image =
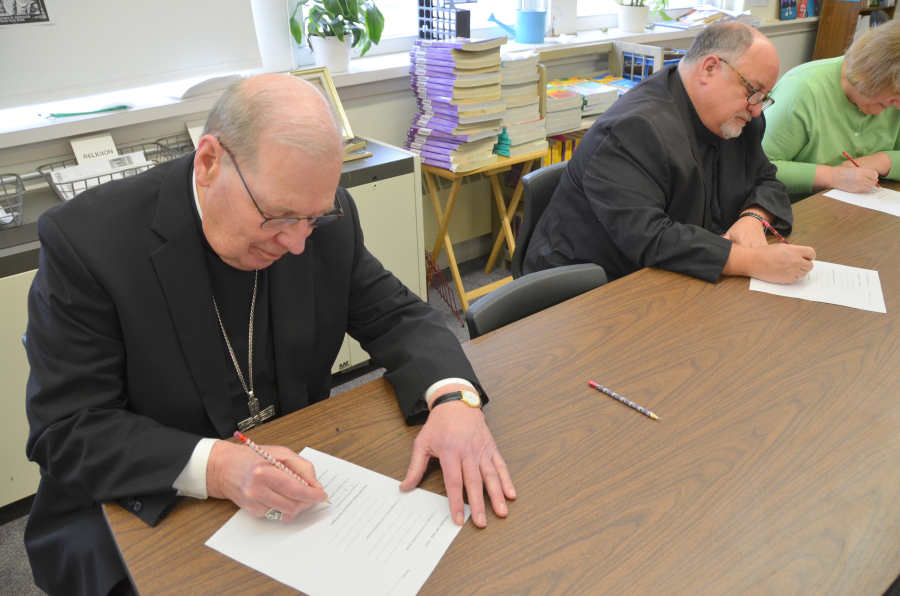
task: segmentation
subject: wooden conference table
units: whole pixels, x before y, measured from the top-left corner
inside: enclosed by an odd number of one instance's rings
[[[750,292],[747,278],[724,278],[715,284],[656,269],[647,269],[464,345],[491,400],[484,412],[512,474],[519,495],[505,520],[488,513],[488,528],[478,531],[469,520],[422,589],[420,595],[495,594],[677,594],[681,595],[802,594],[883,595],[900,570],[900,219],[817,196],[795,206],[794,243],[814,245],[820,260],[879,270],[888,314],[883,314]],[[109,521],[140,594],[291,594],[296,592],[202,545],[237,509],[230,502],[184,500],[154,529],[113,504],[105,505]],[[405,427],[388,383],[379,380],[250,432],[256,442],[284,444],[296,450],[310,446],[398,479],[404,477],[417,429]],[[608,386],[659,415],[657,423],[588,387],[588,378]],[[422,487],[443,494],[440,467],[433,466]]]

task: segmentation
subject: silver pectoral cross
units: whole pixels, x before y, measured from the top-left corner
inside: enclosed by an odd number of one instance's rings
[[[248,394],[249,398],[248,405],[251,415],[249,418],[238,423],[238,429],[242,432],[262,424],[266,420],[274,416],[274,406],[270,406],[260,412],[258,401],[251,390]]]

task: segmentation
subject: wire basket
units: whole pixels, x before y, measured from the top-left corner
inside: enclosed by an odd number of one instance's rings
[[[181,155],[186,155],[195,149],[193,142],[190,136],[187,132],[183,132],[158,139],[156,143],[164,147]]]
[[[73,158],[62,161],[46,164],[39,167],[38,171],[60,199],[67,201],[72,199],[83,191],[114,179],[119,179],[135,175],[151,169],[152,165],[139,165],[132,168],[117,169],[113,172],[99,175],[88,176],[80,179],[63,181],[54,179],[53,173],[78,164],[77,160]],[[122,146],[117,146],[120,158],[125,158],[132,153],[143,151],[145,158],[156,165],[181,156],[181,154],[156,142],[148,142],[134,145]]]
[[[20,177],[16,174],[2,174],[0,177],[0,229],[4,229],[21,226],[23,222],[23,198],[25,191],[24,185]]]

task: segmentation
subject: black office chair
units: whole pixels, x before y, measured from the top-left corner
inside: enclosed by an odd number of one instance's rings
[[[887,13],[882,10],[875,10],[870,13],[870,29],[886,23],[891,20]]]
[[[524,213],[514,253],[511,259],[511,272],[514,279],[522,277],[522,269],[528,244],[540,218],[547,207],[565,169],[567,162],[561,162],[531,172],[522,178],[523,189]]]
[[[546,309],[603,285],[608,281],[604,269],[596,264],[578,264],[541,271],[522,276],[478,299],[465,313],[466,322],[472,339]]]

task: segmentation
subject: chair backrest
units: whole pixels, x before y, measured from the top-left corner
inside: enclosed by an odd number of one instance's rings
[[[525,275],[506,284],[477,300],[465,313],[466,322],[472,339],[536,313],[603,285],[608,281],[603,267],[588,263],[549,269]]]
[[[517,279],[522,276],[522,269],[528,244],[541,216],[549,204],[550,200],[558,185],[566,166],[568,162],[562,162],[535,170],[522,178],[523,189],[524,213],[514,253],[511,258],[511,271],[513,279]]]
[[[891,20],[890,16],[883,10],[875,10],[870,13],[870,29],[886,23]]]
[[[813,60],[817,60],[836,57],[843,55],[853,41],[857,28],[860,6],[860,1],[842,0],[824,0],[816,38]]]

